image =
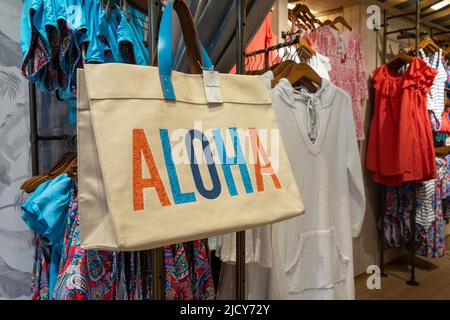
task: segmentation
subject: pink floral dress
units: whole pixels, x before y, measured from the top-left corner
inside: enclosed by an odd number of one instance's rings
[[[361,39],[358,33],[351,31],[338,31],[329,26],[324,26],[306,35],[306,37],[314,49],[323,55],[327,56],[330,60],[331,67],[330,76],[330,80],[338,87],[342,89],[350,95],[352,99],[352,106],[358,140],[364,140],[365,136],[364,131],[364,123],[362,107],[362,101],[368,99],[367,75]]]

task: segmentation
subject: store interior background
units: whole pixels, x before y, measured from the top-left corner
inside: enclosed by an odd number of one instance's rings
[[[366,66],[369,75],[381,64],[383,33],[382,28],[378,32],[367,28],[367,21],[372,13],[366,11],[370,5],[377,5],[380,9],[380,23],[383,23],[383,9],[387,8],[390,15],[394,15],[415,12],[415,0],[409,0],[360,1],[354,0],[332,1],[321,0],[308,0],[300,2],[308,6],[314,15],[322,21],[329,19],[333,20],[336,16],[343,16],[356,32],[360,33],[363,43]],[[376,298],[376,292],[368,293],[365,284],[368,266],[379,264],[380,260],[380,239],[377,227],[377,218],[379,214],[381,193],[379,187],[373,183],[368,173],[365,171],[365,179],[367,206],[364,224],[359,237],[353,241],[355,276],[362,279],[356,283],[357,290],[356,294],[357,298]],[[422,9],[422,20],[421,32],[449,30],[450,24],[450,4],[439,10],[431,10],[431,6],[440,1],[420,1]],[[385,263],[400,261],[400,265],[394,265],[393,269],[401,272],[393,272],[398,282],[405,286],[405,291],[410,288],[414,291],[421,290],[420,287],[409,287],[404,283],[409,278],[408,253],[396,248],[390,248],[385,251]],[[298,1],[278,0],[274,7],[272,24],[274,32],[281,38],[282,32],[288,30],[287,13],[288,3],[297,3]],[[418,278],[426,274],[430,274],[437,269],[447,267],[450,257],[447,255],[439,259],[427,259],[420,257],[415,257],[418,268]],[[399,52],[399,48],[408,48],[415,43],[415,39],[397,39],[397,34],[388,36],[387,47],[387,59]],[[415,15],[404,18],[389,20],[389,30],[415,27]],[[370,99],[365,106],[365,130],[367,138],[371,117],[372,107]],[[364,169],[364,163],[367,139],[361,145],[361,160]],[[446,282],[445,284],[443,298],[450,298],[450,288]],[[450,229],[448,223],[445,230],[447,239],[449,241]],[[426,298],[426,293],[414,296],[418,298]],[[378,298],[386,298],[381,294]],[[396,299],[401,297],[393,295]],[[432,286],[428,282],[426,286]]]
[[[33,249],[31,245],[32,233],[28,231],[21,219],[17,203],[19,186],[23,179],[31,174],[28,139],[29,131],[29,119],[28,109],[20,106],[28,106],[28,83],[24,80],[18,83],[18,93],[12,98],[0,92],[0,128],[7,117],[18,113],[18,111],[25,110],[18,120],[24,137],[23,145],[18,145],[18,159],[8,171],[0,165],[0,243],[0,282],[15,288],[15,298],[27,298],[33,258]],[[372,72],[381,62],[382,33],[367,29],[366,22],[370,14],[366,12],[368,6],[372,5],[385,6],[390,9],[390,15],[414,11],[415,0],[358,1],[354,0],[308,0],[304,2],[320,20],[332,19],[339,15],[343,15],[355,31],[360,33],[362,37],[367,71]],[[354,257],[355,277],[366,274],[367,266],[379,264],[379,238],[377,226],[377,217],[379,213],[380,195],[378,187],[372,183],[370,177],[366,174],[366,189],[367,207],[364,225],[359,238],[354,239]],[[0,7],[0,72],[12,73],[20,76],[19,66],[21,61],[17,59],[11,61],[10,56],[20,57],[20,37],[19,32],[21,1],[13,0],[2,0]],[[39,129],[42,134],[60,134],[68,128],[61,127],[67,116],[67,107],[58,105],[54,108],[43,108],[39,109],[41,127]],[[288,0],[277,0],[274,6],[272,26],[273,30],[278,36],[278,41],[282,42],[281,32],[288,30]],[[441,26],[450,25],[450,5],[438,13],[424,17],[424,22],[431,26],[436,26],[430,20],[438,21]],[[63,145],[52,145],[45,143],[40,146],[44,158],[43,163],[51,162],[63,151]],[[396,54],[400,46],[409,47],[415,40],[397,40],[395,35],[389,38],[387,54]],[[414,20],[397,19],[389,22],[390,30],[414,26]],[[408,253],[394,248],[385,251],[385,262],[392,261]],[[368,132],[371,115],[371,101],[368,101],[365,114],[366,136]],[[14,242],[14,235],[28,233],[30,242],[20,243]],[[59,104],[54,98],[41,97],[42,101],[37,105]],[[364,141],[361,146],[361,159],[364,168],[365,146]],[[439,1],[437,0],[421,1],[423,7]],[[0,285],[0,299],[6,298]],[[450,229],[447,224],[446,234],[450,236]],[[440,259],[450,260],[448,256]],[[430,8],[425,14],[430,13]]]

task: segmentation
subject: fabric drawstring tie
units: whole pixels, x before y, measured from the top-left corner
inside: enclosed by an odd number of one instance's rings
[[[320,99],[313,94],[311,94],[304,90],[302,90],[302,93],[306,101],[307,109],[306,117],[307,125],[307,130],[308,135],[311,140],[316,140],[317,138],[318,115],[317,108],[320,104]]]

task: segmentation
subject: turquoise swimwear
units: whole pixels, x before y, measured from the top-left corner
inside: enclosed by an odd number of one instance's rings
[[[145,38],[144,28],[145,24],[144,22],[146,19],[146,15],[140,11],[136,10],[132,7],[128,7],[128,11],[129,11],[131,17],[131,21],[134,26],[136,31],[136,35],[137,39],[139,39],[144,40]]]
[[[47,181],[40,185],[21,207],[22,211],[22,218],[29,228],[49,240],[51,248],[50,272],[49,279],[49,287],[50,293],[52,293],[56,283],[61,256],[69,208],[71,192],[73,192],[74,184],[71,178],[66,174],[62,174],[54,179]]]
[[[67,61],[70,59],[69,52],[70,44],[72,40],[72,35],[71,31],[68,26],[67,21],[67,1],[53,0],[54,11],[58,27],[59,35],[59,44],[57,61],[58,63],[58,85],[59,89],[64,89],[68,86],[69,70],[64,69],[64,65],[68,65],[68,63],[63,61]]]
[[[87,17],[85,2],[92,1],[90,0],[67,0],[67,24],[72,34],[72,38],[68,51],[68,58],[62,62],[62,67],[68,76],[68,86],[59,92],[60,98],[65,100],[69,99],[76,98],[76,69],[82,67],[82,53],[81,46],[88,42],[86,17]]]
[[[106,8],[102,8],[101,4],[99,7],[97,18],[97,24],[96,35],[98,39],[100,42],[101,48],[103,49],[103,53],[105,61],[106,62],[111,62],[112,58],[112,54],[110,46],[108,40],[107,31],[108,27],[108,23],[106,19]]]
[[[71,100],[76,99],[76,68],[83,68],[83,63],[105,63],[109,62],[124,63],[124,62],[142,65],[148,65],[149,54],[144,44],[145,37],[144,28],[145,15],[131,7],[128,8],[131,20],[127,21],[125,12],[119,6],[113,6],[111,13],[107,20],[105,10],[99,0],[22,0],[21,35],[21,46],[23,55],[22,72],[29,80],[37,84],[39,91],[55,92],[60,100]],[[71,110],[71,122],[74,121],[73,110]],[[86,50],[84,60],[82,48]]]
[[[120,14],[118,10],[114,9],[111,13],[110,17],[106,20],[107,26],[107,31],[106,36],[112,56],[112,62],[120,63],[124,63],[124,60],[120,50],[118,39],[118,31],[120,18]]]
[[[89,1],[86,5],[85,10],[87,25],[88,26],[87,30],[88,44],[86,52],[85,63],[104,63],[104,50],[102,45],[100,41],[97,36],[98,24],[98,17],[100,13],[100,1]]]
[[[43,23],[45,31],[48,41],[48,49],[50,52],[50,62],[44,75],[44,85],[47,91],[52,91],[57,89],[59,62],[58,55],[60,39],[57,21],[55,13],[54,0],[42,0],[43,10]]]
[[[148,52],[145,48],[143,43],[143,39],[139,39],[134,24],[127,20],[125,12],[122,10],[120,10],[120,21],[119,26],[117,32],[117,36],[120,50],[124,59],[124,62],[132,64],[143,65],[148,65]]]
[[[98,18],[98,27],[97,36],[101,41],[103,43],[104,47],[105,62],[110,62],[123,63],[124,61],[119,49],[117,34],[119,24],[120,16],[119,11],[115,8],[113,8],[109,17],[106,17],[106,10],[101,8]]]
[[[137,64],[142,65],[149,65],[149,53],[147,48],[145,47],[144,42],[145,39],[143,26],[141,27],[140,28],[140,24],[135,24],[137,23],[131,21],[130,25],[134,35],[134,41],[135,39],[134,48],[138,48],[139,52],[137,53],[140,57],[137,59]],[[137,19],[135,18],[134,17],[134,21]],[[127,9],[130,10],[131,8]]]
[[[40,82],[51,59],[51,53],[49,49],[48,41],[43,22],[43,13],[44,9],[42,0],[22,0],[21,30],[21,48],[23,56],[23,60],[21,70],[24,76],[33,82]]]

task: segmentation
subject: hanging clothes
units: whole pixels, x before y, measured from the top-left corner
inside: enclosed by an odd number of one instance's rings
[[[113,262],[117,258],[116,253],[103,251],[89,250],[85,250],[80,247],[80,233],[78,203],[77,199],[73,199],[70,206],[66,230],[64,238],[64,247],[56,286],[53,292],[53,299],[58,300],[111,300],[115,298],[116,284],[118,273],[117,265]]]
[[[23,1],[22,4],[21,27],[21,47],[23,55],[23,60],[21,68],[22,73],[31,81],[37,81],[42,78],[51,59],[50,47],[43,20],[43,9],[44,11],[42,0],[36,0],[32,1]]]
[[[432,223],[422,224],[418,223],[417,228],[418,241],[417,254],[430,258],[439,258],[446,254],[444,223],[443,200],[450,196],[448,192],[449,188],[448,183],[448,178],[450,174],[448,170],[448,163],[446,157],[436,157],[437,171],[437,178],[431,181],[431,183],[434,187],[434,193],[428,195],[424,198],[418,197],[417,206],[421,208],[424,201],[431,201],[432,205],[427,215],[433,217],[427,221]]]
[[[148,65],[148,51],[144,44],[144,34],[142,16],[132,8],[128,8],[131,17],[128,19],[123,9],[115,5],[112,6],[109,17],[106,17],[106,8],[102,7],[100,0],[87,1],[79,0],[23,0],[23,7],[21,21],[21,46],[24,59],[21,68],[23,75],[35,83],[40,91],[56,92],[59,98],[65,100],[74,100],[76,96],[76,68],[82,68],[84,63],[124,62],[142,65]]]
[[[289,57],[286,59],[295,61],[297,63],[305,62],[312,67],[315,72],[322,78],[330,80],[330,76],[329,74],[332,68],[330,59],[326,56],[320,53],[316,52],[316,54],[311,57],[308,61],[301,61],[301,60],[297,53],[298,49],[294,46],[291,46],[281,49],[279,55],[280,58],[285,57]],[[267,71],[270,72],[272,71]]]
[[[357,32],[351,31],[339,31],[334,29],[330,26],[324,26],[307,34],[306,37],[312,45],[313,49],[329,58],[331,65],[330,76],[331,82],[349,94],[352,100],[352,106],[355,125],[355,130],[358,140],[365,140],[362,104],[363,101],[368,99],[367,75],[361,37]]]
[[[421,225],[426,231],[430,226],[436,219],[435,208],[435,201],[434,197],[437,191],[436,186],[435,180],[430,180],[419,183],[416,193],[418,203],[416,213],[416,223]]]
[[[275,224],[272,229],[273,266],[270,271],[269,298],[274,299],[354,299],[354,284],[352,238],[358,236],[364,219],[365,205],[364,186],[353,117],[351,99],[349,95],[326,79],[322,79],[322,85],[316,93],[309,93],[303,89],[297,90],[284,78],[271,91],[273,107],[278,122],[280,133],[305,204],[305,215]]]
[[[379,184],[393,186],[399,186],[408,181],[424,181],[434,179],[436,175],[436,167],[431,126],[428,112],[426,107],[427,101],[427,94],[432,86],[436,71],[425,63],[422,59],[414,57],[404,74],[394,74],[385,64],[374,70],[373,77],[375,96],[375,107],[374,114],[370,127],[370,134],[367,153],[366,164],[367,170],[371,172],[372,179]]]
[[[307,62],[320,77],[325,79],[330,80],[330,75],[329,75],[332,68],[330,58],[327,57],[322,54],[316,52],[316,54],[311,57],[308,62]]]
[[[385,213],[384,217],[385,235],[385,246],[390,247],[404,247],[410,242],[411,228],[411,217],[413,209],[413,186],[410,182],[401,187],[385,187]]]
[[[444,107],[444,111],[442,115],[442,122],[441,131],[450,134],[450,115],[449,111],[450,105],[450,61],[447,57],[443,58],[443,64],[445,68],[447,75],[447,79],[445,83],[444,96],[444,102],[445,106]],[[449,145],[449,142],[445,144]]]
[[[199,40],[204,46],[214,64],[217,71],[224,73],[228,73],[236,62],[235,60],[236,46],[236,10],[234,6],[234,0],[206,1],[202,1],[198,2],[195,20],[196,28],[199,32]],[[257,0],[248,0],[247,5],[245,44],[249,43],[260,27],[274,4],[276,0],[267,0],[263,1]],[[189,62],[185,46],[183,45],[184,41],[180,41],[175,58],[176,56],[174,69],[181,72],[189,72]],[[191,9],[196,4],[192,3]]]
[[[437,178],[432,180],[421,182],[417,184],[412,183],[408,183],[400,187],[387,187],[385,190],[385,209],[384,220],[385,246],[389,247],[408,248],[410,244],[411,232],[411,217],[415,205],[416,211],[416,253],[428,258],[439,258],[446,254],[446,250],[444,226],[444,217],[443,204],[450,198],[450,169],[447,157],[436,157],[437,169]],[[416,202],[413,204],[413,188],[416,188]]]
[[[29,228],[39,234],[40,237],[45,237],[48,241],[50,248],[49,285],[49,298],[52,299],[52,293],[55,288],[59,267],[62,251],[64,234],[69,205],[70,201],[70,197],[73,192],[74,185],[71,178],[67,174],[63,174],[53,179],[47,181],[40,185],[21,207],[22,213],[22,218]]]
[[[36,234],[35,241],[35,251],[33,268],[31,280],[31,300],[50,300],[50,295],[49,286],[51,250],[46,239]]]
[[[192,242],[173,245],[164,247],[164,261],[165,279],[164,284],[166,300],[212,300],[216,298],[213,282],[211,266],[207,244],[207,240],[197,240]]]
[[[267,16],[260,28],[255,35],[250,43],[245,50],[247,54],[255,51],[271,47],[277,43],[277,36],[273,33],[272,28],[272,11],[270,11]],[[251,71],[264,70],[266,66],[265,65],[265,55],[261,54],[254,58],[258,62],[253,63],[246,67],[246,71]],[[277,62],[277,56],[275,51],[271,51],[268,58],[269,68],[272,64]],[[236,66],[234,66],[230,72],[232,74],[236,74]]]
[[[124,253],[81,249],[80,243],[80,233],[78,203],[76,196],[75,185],[70,177],[65,173],[41,184],[21,207],[23,219],[29,227],[37,233],[35,244],[35,258],[31,283],[33,299],[46,300],[52,299],[65,300],[134,300],[151,299],[151,269],[150,251]]]

